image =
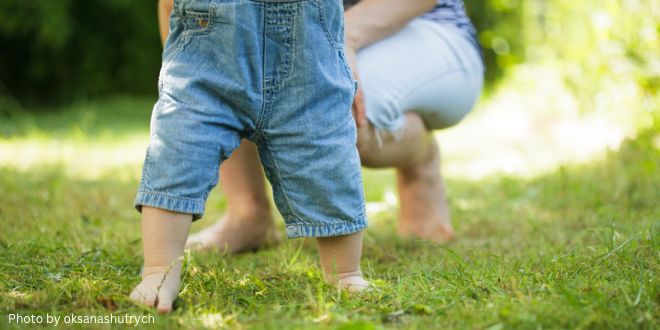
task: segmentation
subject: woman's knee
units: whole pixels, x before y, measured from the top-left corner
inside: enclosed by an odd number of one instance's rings
[[[422,146],[421,145],[425,136],[429,134],[421,118],[416,113],[407,113],[403,118],[403,123],[395,130],[388,130],[369,123],[358,128],[357,141],[357,146],[361,161],[363,166],[376,168],[392,166],[395,163],[401,163],[407,160],[401,159],[393,162],[391,158],[410,158],[412,162],[418,153],[417,149]]]
[[[441,113],[436,111],[432,112],[426,112],[418,113],[424,122],[427,127],[432,130],[436,130],[445,129],[456,125],[463,120],[472,109],[471,105],[470,107],[465,107],[453,111],[449,111]]]
[[[402,130],[405,123],[405,119],[396,98],[391,96],[386,93],[372,89],[365,90],[365,103],[367,122],[368,123],[358,128],[358,133],[357,146],[363,166],[372,167],[379,167],[383,143],[395,137],[398,131]]]
[[[362,165],[368,167],[374,167],[376,163],[377,156],[379,145],[376,129],[375,129],[370,122],[358,128],[357,133],[357,147]]]

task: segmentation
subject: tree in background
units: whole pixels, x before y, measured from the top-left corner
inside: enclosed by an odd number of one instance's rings
[[[96,96],[114,93],[153,94],[159,68],[161,51],[156,22],[156,1],[112,0],[37,0],[23,1],[1,0],[0,5],[0,80],[0,93],[8,94],[28,104],[40,104],[46,102],[61,102],[83,97]]]
[[[156,23],[156,0],[32,0],[28,1],[0,0],[0,94],[24,104],[37,104],[72,101],[78,98],[117,94],[155,95],[161,50]],[[598,97],[605,91],[634,89],[643,97],[656,98],[660,83],[660,5],[655,0],[614,0],[592,1],[553,0],[466,0],[466,7],[478,29],[487,67],[487,80],[489,89],[515,67],[523,63],[539,65],[553,69],[587,109],[598,107]],[[0,99],[0,114],[4,103]]]

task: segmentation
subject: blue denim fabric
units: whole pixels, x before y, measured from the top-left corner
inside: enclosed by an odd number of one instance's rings
[[[276,205],[285,219],[288,237],[322,237],[343,235],[361,231],[366,225],[359,156],[356,147],[356,129],[350,111],[356,85],[343,53],[343,11],[340,0],[175,0],[170,23],[170,34],[165,46],[159,82],[159,97],[152,114],[150,143],[146,154],[141,182],[135,203],[139,212],[143,205],[193,215],[194,221],[202,217],[208,193],[217,184],[219,163],[228,158],[244,137],[256,143],[267,177],[272,184]]]

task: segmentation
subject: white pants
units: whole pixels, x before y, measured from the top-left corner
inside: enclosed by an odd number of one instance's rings
[[[451,126],[459,122],[473,107],[482,89],[484,68],[479,52],[464,34],[455,27],[418,18],[413,20],[399,32],[363,49],[357,54],[360,83],[364,93],[368,120],[378,129],[395,132],[405,124],[405,112],[414,112],[420,115],[429,129],[439,129]]]

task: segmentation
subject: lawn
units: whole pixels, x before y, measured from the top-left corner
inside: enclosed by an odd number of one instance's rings
[[[10,314],[52,316],[154,315],[155,326],[197,328],[291,329],[295,328],[368,329],[393,328],[419,329],[600,328],[624,329],[629,328],[660,328],[660,121],[633,134],[615,149],[598,155],[585,162],[553,166],[531,175],[491,174],[470,178],[448,173],[447,188],[458,239],[444,246],[399,238],[396,234],[396,208],[393,171],[365,170],[364,177],[370,223],[364,242],[363,270],[376,287],[372,291],[352,296],[323,284],[313,240],[291,240],[262,251],[234,256],[195,252],[186,254],[182,292],[173,314],[161,317],[126,300],[129,292],[137,282],[141,264],[139,216],[131,207],[140,174],[141,158],[148,139],[149,108],[154,100],[120,98],[111,100],[79,103],[59,110],[33,114],[18,113],[0,118],[0,328],[18,326],[9,322]],[[209,225],[223,213],[226,201],[217,189],[209,199],[207,217],[193,225],[193,231]],[[459,156],[450,147],[445,155],[446,167],[456,169]]]

